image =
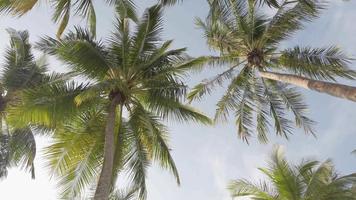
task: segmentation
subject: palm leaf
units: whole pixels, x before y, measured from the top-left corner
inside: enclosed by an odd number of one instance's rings
[[[335,82],[335,77],[339,77],[351,79],[355,79],[356,73],[346,66],[352,61],[337,48],[332,46],[326,48],[322,48],[298,47],[298,46],[291,49],[287,49],[283,51],[279,59],[279,63],[288,70],[297,75],[306,76],[314,79],[323,80],[334,80]]]

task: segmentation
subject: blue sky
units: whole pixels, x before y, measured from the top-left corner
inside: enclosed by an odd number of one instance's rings
[[[229,180],[239,178],[255,179],[263,178],[256,168],[265,165],[274,143],[283,145],[290,160],[296,162],[304,158],[316,158],[322,160],[329,158],[333,160],[339,172],[344,174],[356,171],[356,156],[350,154],[351,150],[356,149],[356,104],[322,94],[311,92],[301,89],[310,107],[310,116],[319,123],[316,126],[317,138],[305,135],[301,130],[296,130],[289,141],[273,136],[274,132],[270,134],[270,144],[266,145],[259,144],[256,140],[252,140],[249,146],[238,140],[233,121],[213,127],[208,127],[195,124],[180,124],[170,123],[172,153],[180,173],[182,184],[179,188],[175,183],[173,178],[168,172],[164,172],[158,167],[150,167],[148,179],[148,200],[180,200],[184,199],[205,200],[230,200],[226,187]],[[356,58],[356,11],[356,1],[347,2],[335,0],[319,19],[307,25],[304,31],[300,32],[287,42],[283,43],[283,47],[298,45],[319,47],[328,46],[333,44],[345,50],[347,54]],[[183,4],[167,9],[165,13],[165,24],[164,39],[174,39],[174,47],[187,47],[190,54],[194,56],[214,54],[207,47],[201,31],[194,27],[194,17],[205,17],[208,9],[205,0],[186,0]],[[36,167],[37,175],[36,180],[31,180],[30,175],[15,169],[11,170],[7,179],[0,182],[0,191],[1,199],[18,200],[24,199],[49,200],[57,199],[55,181],[49,180],[49,176],[43,166],[43,162],[40,158],[41,152],[39,148]],[[40,36],[47,35],[55,36],[56,26],[50,20],[50,12],[47,5],[43,4],[29,14],[19,19],[1,16],[0,23],[0,55],[4,55],[5,48],[8,44],[8,38],[5,28],[11,27],[20,30],[26,29],[30,31],[32,41],[37,41]],[[97,2],[98,30],[100,36],[106,36],[113,28],[112,23],[113,19],[111,9]],[[211,116],[215,109],[214,105],[223,92],[222,87],[202,102],[193,104],[198,108]],[[199,74],[193,74],[189,82],[190,86],[214,74],[215,70],[207,70]],[[51,60],[51,69],[61,71],[65,69],[61,63]],[[141,10],[154,2],[153,0],[137,1]],[[84,24],[82,20],[75,18],[68,28],[72,28],[74,24]],[[40,148],[49,142],[43,138],[38,138]],[[344,83],[355,85],[355,83],[345,81]],[[356,69],[356,62],[352,67]]]

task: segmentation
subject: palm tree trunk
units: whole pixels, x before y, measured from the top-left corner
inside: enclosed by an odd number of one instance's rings
[[[121,100],[121,95],[116,95],[111,101],[108,110],[108,115],[105,130],[104,154],[104,160],[101,173],[99,179],[94,196],[94,200],[107,200],[109,196],[111,188],[112,180],[112,174],[114,161],[115,147],[115,131],[116,111],[116,107],[120,104]]]
[[[319,92],[328,94],[333,96],[350,100],[356,102],[356,87],[349,86],[341,84],[332,83],[323,81],[319,81],[306,78],[294,75],[284,74],[271,72],[261,71],[260,76],[264,78],[282,82],[292,84],[301,87]]]

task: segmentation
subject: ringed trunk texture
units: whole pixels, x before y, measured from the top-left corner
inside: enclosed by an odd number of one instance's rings
[[[271,72],[261,71],[259,72],[261,77],[273,80],[291,84],[301,87],[319,92],[328,94],[333,96],[350,100],[356,102],[356,87],[349,86],[341,84],[332,83],[323,81],[319,81],[306,78],[294,75],[284,74]]]
[[[104,154],[104,159],[102,169],[96,189],[94,197],[94,200],[107,200],[110,194],[112,179],[112,175],[114,159],[115,149],[115,131],[116,111],[116,107],[120,104],[121,100],[121,95],[117,95],[112,99],[108,109],[108,115],[105,130]]]

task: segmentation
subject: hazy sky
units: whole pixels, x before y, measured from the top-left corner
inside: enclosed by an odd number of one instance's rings
[[[356,146],[356,104],[350,102],[325,95],[301,90],[305,95],[310,107],[310,116],[317,121],[317,138],[305,135],[301,130],[296,130],[290,140],[274,137],[272,130],[270,136],[271,142],[267,145],[259,144],[256,140],[252,140],[249,146],[238,140],[233,121],[214,127],[209,127],[193,124],[170,124],[172,153],[178,167],[183,184],[179,188],[170,174],[162,171],[159,167],[150,167],[148,181],[148,200],[230,200],[226,185],[229,180],[238,178],[255,179],[262,178],[256,167],[265,166],[269,154],[274,144],[281,144],[285,147],[289,160],[296,162],[303,158],[332,159],[340,173],[350,173],[356,171],[356,156],[349,154]],[[284,47],[297,45],[321,47],[333,44],[343,49],[351,56],[356,56],[356,1],[346,2],[335,0],[319,19],[307,25],[305,30],[300,32],[291,40],[283,44]],[[194,16],[205,17],[208,9],[205,0],[186,0],[183,4],[167,9],[165,13],[165,24],[164,39],[174,39],[174,47],[188,47],[189,53],[194,56],[213,54],[207,47],[200,31],[194,27]],[[57,199],[55,181],[49,180],[50,176],[47,173],[40,158],[41,148],[47,143],[45,139],[38,138],[39,148],[36,160],[36,168],[37,176],[35,180],[31,180],[30,175],[16,169],[11,170],[7,179],[0,182],[0,198],[6,200],[20,200],[24,199],[49,200]],[[5,49],[9,42],[5,29],[11,27],[20,30],[26,29],[30,31],[32,41],[38,41],[39,37],[46,34],[54,36],[57,27],[50,21],[49,7],[43,4],[24,17],[19,19],[0,16],[0,62]],[[98,32],[100,37],[105,36],[113,29],[112,23],[113,19],[111,10],[100,3],[97,3]],[[211,116],[214,112],[217,99],[224,93],[222,88],[195,106]],[[206,71],[200,74],[194,74],[189,82],[191,86],[199,81],[212,75],[214,71]],[[153,4],[154,0],[136,0],[141,9]],[[51,68],[58,71],[63,71],[64,67],[58,62],[52,62]],[[73,28],[72,24],[82,22],[76,18],[68,28]]]

